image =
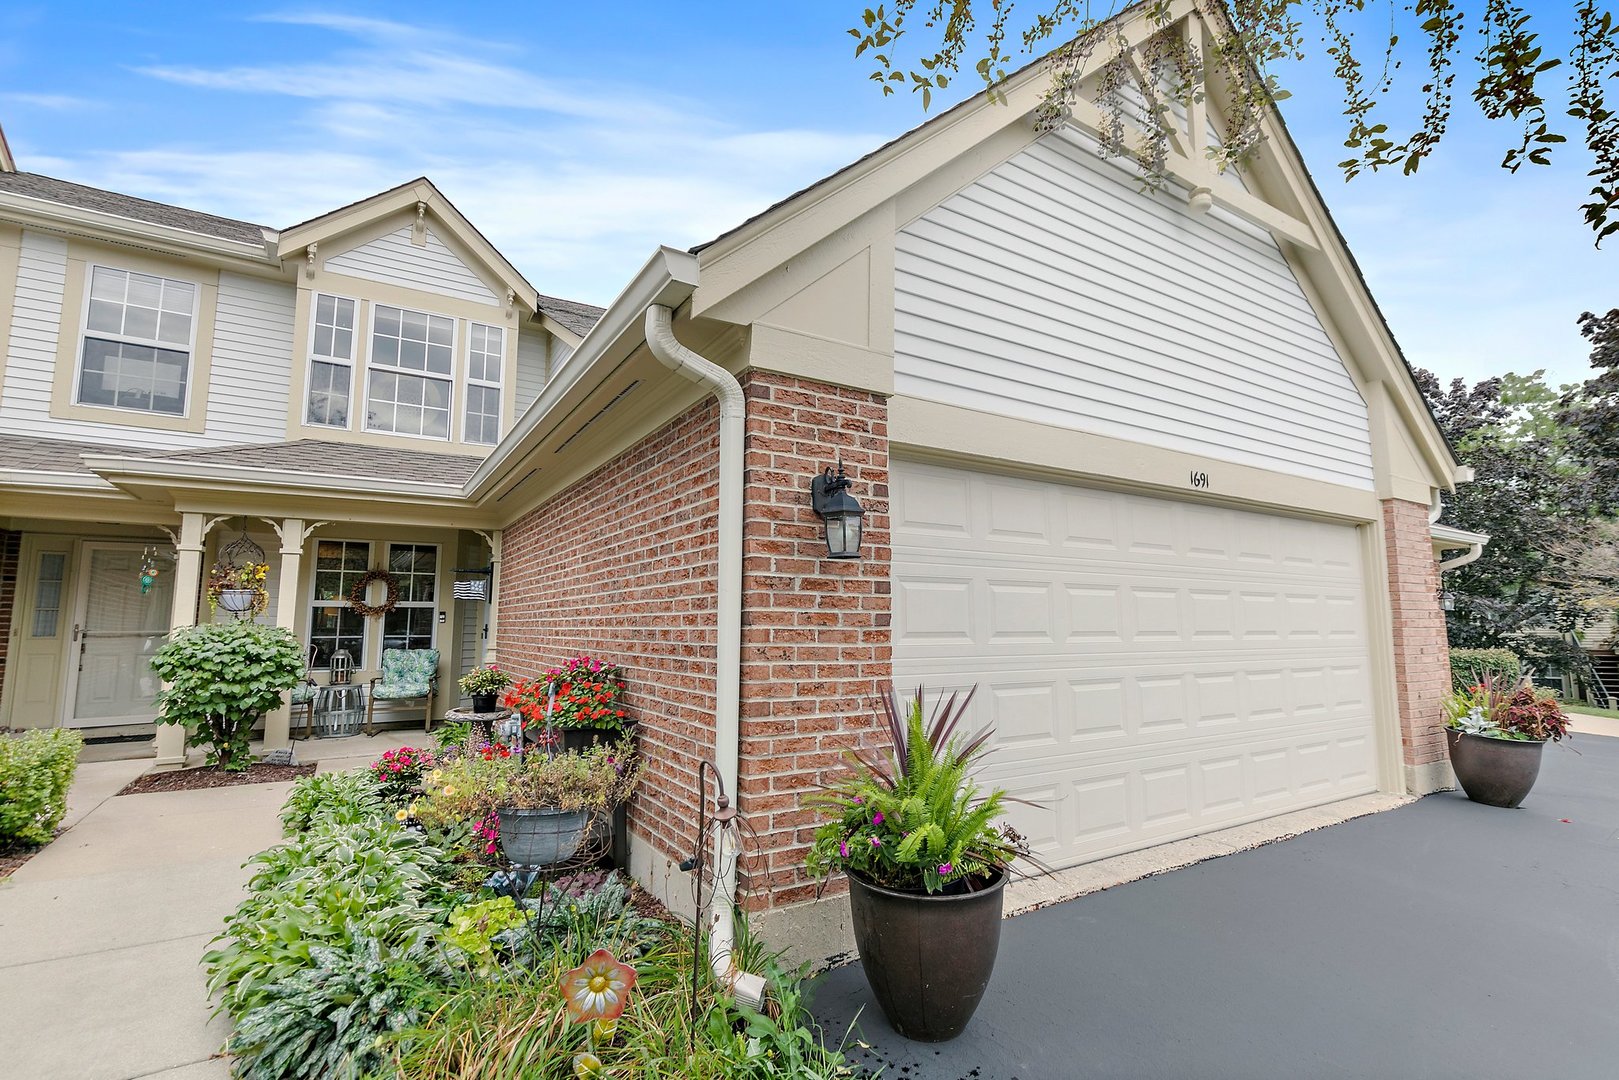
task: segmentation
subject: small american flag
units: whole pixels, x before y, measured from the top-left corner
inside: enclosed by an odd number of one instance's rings
[[[466,600],[487,601],[489,584],[488,579],[475,579],[471,580],[458,580],[453,583],[453,597],[458,600]]]

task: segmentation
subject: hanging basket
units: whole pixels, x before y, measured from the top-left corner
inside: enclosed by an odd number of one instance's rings
[[[219,607],[232,614],[243,614],[257,608],[261,591],[256,589],[222,589],[217,592],[217,602]]]

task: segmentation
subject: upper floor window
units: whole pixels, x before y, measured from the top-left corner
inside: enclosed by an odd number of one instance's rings
[[[469,442],[492,444],[499,442],[500,428],[504,332],[502,328],[473,323],[469,332],[468,367],[464,440]]]
[[[455,320],[379,304],[374,307],[367,395],[367,430],[443,439],[449,438]]]
[[[198,291],[193,283],[93,265],[86,311],[76,400],[79,404],[119,408],[173,416],[185,416]]]
[[[314,305],[306,423],[345,428],[349,426],[356,304],[353,300],[319,293]]]

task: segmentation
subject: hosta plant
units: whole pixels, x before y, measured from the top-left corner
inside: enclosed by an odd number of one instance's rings
[[[261,715],[281,705],[284,695],[302,679],[305,665],[304,646],[290,630],[244,621],[216,624],[210,623],[176,630],[151,658],[151,670],[167,684],[156,699],[160,713],[156,722],[180,724],[187,730],[187,746],[208,748],[208,763],[232,771],[245,770],[251,763],[249,744],[252,728]]]
[[[891,745],[884,751],[861,749],[847,751],[848,772],[805,800],[825,815],[808,856],[808,869],[821,877],[840,870],[854,872],[881,886],[920,893],[965,892],[990,883],[1028,850],[1020,835],[999,820],[1008,797],[1002,788],[983,790],[974,778],[975,769],[988,748],[989,728],[968,735],[960,726],[973,693],[951,694],[937,703],[930,714],[925,710],[922,690],[905,703],[891,687],[878,700]]]
[[[1481,682],[1455,691],[1444,700],[1446,727],[1468,734],[1504,740],[1536,742],[1557,741],[1569,736],[1568,719],[1561,706],[1555,691],[1535,686],[1526,680],[1520,682],[1500,681],[1487,674]]]
[[[341,771],[329,773],[316,773],[301,778],[294,783],[283,805],[280,817],[284,836],[292,838],[323,824],[361,824],[381,821],[389,813],[374,781],[367,773],[358,771]]]

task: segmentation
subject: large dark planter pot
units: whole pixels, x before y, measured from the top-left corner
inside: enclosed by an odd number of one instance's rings
[[[503,807],[498,810],[499,842],[508,860],[520,866],[548,866],[571,858],[578,850],[589,824],[589,813],[584,810],[565,811],[553,808],[521,808]]]
[[[1523,802],[1537,779],[1545,742],[1506,740],[1473,735],[1446,729],[1451,765],[1463,790],[1471,800],[1493,806],[1515,808]]]
[[[998,949],[1006,876],[1003,872],[988,889],[955,895],[933,895],[895,891],[865,880],[852,873],[849,877],[853,927],[862,966],[877,1002],[893,1028],[908,1039],[930,1042],[946,1041],[963,1033],[990,981]]]
[[[474,713],[483,714],[497,712],[499,693],[490,693],[488,694],[476,694],[470,695],[471,701],[471,709]]]
[[[626,725],[624,729],[591,727],[565,728],[556,729],[561,741],[561,748],[564,752],[585,750],[594,745],[615,743],[634,735],[633,725]]]

